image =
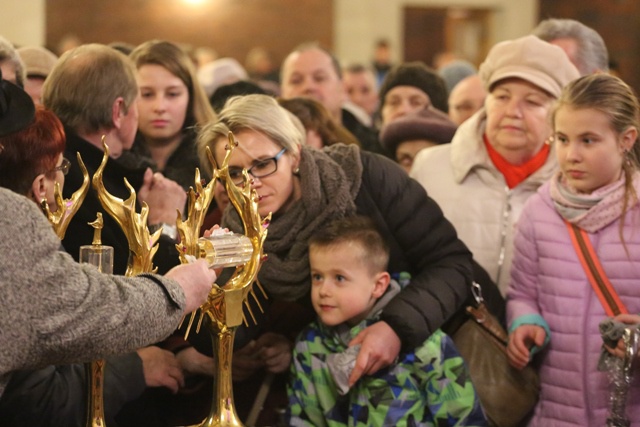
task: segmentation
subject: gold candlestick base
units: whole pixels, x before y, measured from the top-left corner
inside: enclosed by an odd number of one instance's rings
[[[87,402],[87,418],[86,427],[105,427],[105,423],[103,399],[103,384],[105,360],[97,360],[84,364],[87,388],[89,391],[90,397]]]
[[[231,375],[232,358],[233,350],[232,352],[236,328],[229,328],[223,331],[220,330],[216,331],[214,327],[208,327],[212,340],[213,347],[215,350],[215,367],[213,388],[214,396],[214,401],[209,415],[203,422],[191,427],[240,427],[244,426],[237,414],[235,408]]]
[[[207,315],[205,326],[211,335],[215,359],[213,376],[214,380],[213,388],[214,400],[209,416],[201,423],[191,427],[239,427],[243,426],[236,412],[234,403],[231,366],[232,368],[233,345],[236,329],[243,323],[242,310],[245,298],[245,289],[225,289],[214,287],[215,291],[209,296]]]

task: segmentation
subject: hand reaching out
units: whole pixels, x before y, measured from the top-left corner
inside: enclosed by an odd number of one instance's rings
[[[150,346],[136,350],[142,360],[143,372],[147,387],[167,387],[175,394],[184,384],[184,377],[178,361],[172,352],[160,348],[156,346]]]
[[[193,347],[188,347],[177,353],[176,357],[179,363],[179,364],[185,375],[198,375],[213,376],[214,370],[214,359],[199,352]]]
[[[546,331],[542,327],[535,325],[523,325],[518,327],[510,334],[507,349],[507,354],[509,362],[516,369],[522,369],[530,362],[530,348],[534,345],[541,347],[543,345],[546,338]]]
[[[620,314],[614,318],[614,322],[615,321],[630,325],[636,325],[640,324],[640,315],[626,314]],[[619,339],[615,348],[612,348],[605,345],[605,349],[615,356],[620,358],[624,358],[626,351],[626,347],[623,339]],[[638,356],[640,359],[640,352]]]
[[[207,262],[203,259],[200,259],[195,262],[190,264],[182,264],[172,268],[164,276],[177,281],[184,291],[185,297],[185,303],[184,314],[192,312],[206,301],[213,284],[217,277],[215,272],[208,268]]]

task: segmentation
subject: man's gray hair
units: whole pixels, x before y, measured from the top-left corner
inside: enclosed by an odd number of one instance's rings
[[[540,22],[537,27],[533,30],[532,34],[546,41],[550,42],[557,39],[566,38],[574,39],[577,43],[578,49],[576,60],[576,66],[582,75],[591,74],[598,71],[608,72],[609,68],[609,58],[607,49],[603,38],[593,29],[585,25],[578,21],[570,19],[547,19]]]
[[[26,77],[26,73],[24,64],[13,44],[8,40],[0,35],[0,63],[7,62],[13,64],[15,71],[15,83],[20,87],[24,88],[24,84]]]

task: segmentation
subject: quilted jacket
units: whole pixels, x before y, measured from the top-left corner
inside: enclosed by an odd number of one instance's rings
[[[514,245],[515,249],[511,282],[508,293],[507,311],[509,325],[520,316],[535,314],[542,316],[548,324],[551,332],[549,345],[534,358],[540,365],[541,395],[530,426],[605,426],[608,411],[609,383],[607,374],[596,370],[602,344],[598,324],[608,316],[588,281],[575,251],[565,224],[554,208],[550,195],[549,184],[545,184],[526,204],[518,224]],[[610,281],[630,313],[640,313],[640,216],[640,206],[637,202],[626,216],[624,228],[625,251],[620,238],[619,219],[588,236]],[[631,391],[628,397],[627,412],[634,426],[640,426],[640,371],[636,369]]]

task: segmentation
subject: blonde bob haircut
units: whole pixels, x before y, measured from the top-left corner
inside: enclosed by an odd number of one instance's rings
[[[246,130],[262,133],[281,147],[286,149],[286,153],[298,160],[301,145],[305,143],[305,134],[299,121],[288,111],[279,105],[277,101],[269,95],[253,94],[242,96],[236,96],[229,99],[220,113],[218,121],[204,126],[199,134],[197,143],[200,160],[207,173],[212,174],[212,169],[206,154],[207,146],[214,154],[216,144],[228,144],[228,132],[236,133]],[[216,159],[218,163],[223,159]]]

